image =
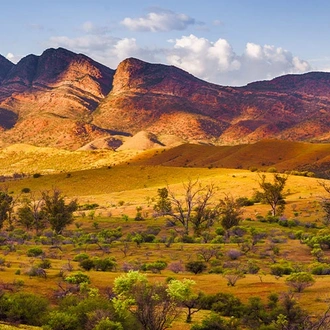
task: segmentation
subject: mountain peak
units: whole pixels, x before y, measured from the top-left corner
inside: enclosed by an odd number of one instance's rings
[[[0,55],[0,85],[1,83],[7,75],[8,73],[15,65],[10,61],[6,58],[4,56]]]
[[[316,72],[300,75],[287,75],[270,80],[253,83],[243,87],[225,87],[203,81],[183,70],[173,66],[149,63],[132,57],[121,62],[115,71],[82,54],[78,54],[63,48],[51,48],[44,51],[40,56],[30,55],[23,58],[15,65],[0,55],[0,144],[22,142],[45,146],[56,146],[74,149],[98,139],[108,138],[114,135],[131,136],[141,131],[154,134],[157,139],[165,145],[174,137],[178,140],[193,143],[233,144],[248,143],[267,138],[320,142],[330,141],[330,73]]]
[[[114,79],[113,88],[113,92],[122,92],[128,89],[132,91],[137,88],[146,91],[157,88],[157,93],[173,93],[174,84],[185,84],[190,85],[191,83],[204,84],[206,83],[183,70],[174,66],[150,63],[132,57],[124,60],[118,65]]]

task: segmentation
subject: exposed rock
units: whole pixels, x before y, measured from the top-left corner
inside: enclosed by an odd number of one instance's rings
[[[4,56],[0,55],[0,86],[2,82],[7,75],[8,73],[15,65],[7,59]]]
[[[205,82],[178,68],[171,66],[147,63],[137,59],[129,58],[120,63],[116,71],[110,69],[81,54],[76,54],[62,48],[46,50],[41,56],[28,55],[15,65],[0,55],[0,144],[22,143],[71,149],[86,148],[131,148],[133,144],[138,149],[185,142],[194,143],[231,144],[248,143],[270,138],[298,141],[326,142],[330,141],[330,73],[315,72],[299,75],[287,75],[268,81],[255,82],[243,87],[225,87]]]
[[[90,124],[92,113],[104,97],[111,90],[114,71],[102,65],[83,55],[74,53],[61,48],[47,50],[40,56],[30,55],[24,58],[8,72],[0,87],[0,109],[8,113],[7,117],[18,119],[15,126],[12,118],[10,127],[7,122],[0,121],[3,128],[11,128],[0,136],[4,144],[22,142],[34,144],[41,146],[52,146],[71,149],[78,148],[83,145],[98,137],[108,135],[107,132]]]

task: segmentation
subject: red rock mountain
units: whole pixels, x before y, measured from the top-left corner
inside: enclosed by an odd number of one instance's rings
[[[165,145],[174,138],[186,142],[199,142],[217,144],[235,144],[253,142],[267,138],[272,138],[296,141],[328,142],[330,138],[330,73],[315,72],[299,75],[286,75],[269,81],[255,82],[243,87],[225,87],[205,82],[176,67],[157,64],[151,64],[132,58],[127,59],[120,63],[116,71],[110,69],[83,55],[60,48],[46,50],[41,56],[29,55],[15,65],[0,56],[0,139],[3,145],[20,142],[44,146],[54,146],[70,149],[76,149],[86,144],[93,145],[93,141],[98,141],[102,138],[108,141],[119,136],[134,135],[142,131],[147,132],[142,136],[152,136],[154,142]],[[117,139],[116,146],[120,145]]]
[[[0,137],[4,143],[13,143],[22,142],[45,146],[55,146],[75,149],[97,137],[109,135],[107,132],[91,124],[93,112],[111,89],[114,71],[98,63],[83,55],[74,53],[60,48],[47,50],[40,56],[30,55],[22,59],[17,65],[13,65],[1,81],[0,88],[0,121],[3,131]]]

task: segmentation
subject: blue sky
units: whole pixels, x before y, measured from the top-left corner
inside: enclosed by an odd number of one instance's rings
[[[313,70],[330,71],[330,1],[326,0],[301,1],[293,0],[175,0],[160,1],[136,0],[12,0],[1,3],[0,38],[0,54],[15,62],[29,54],[40,54],[46,49],[52,47],[63,47],[78,53],[82,53],[114,69],[120,61],[128,57],[136,57],[149,62],[176,65],[202,79],[225,85],[243,85],[251,81],[269,79],[287,73],[301,73]]]

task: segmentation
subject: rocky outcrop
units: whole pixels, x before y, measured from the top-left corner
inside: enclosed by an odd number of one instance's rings
[[[0,55],[0,84],[1,86],[2,82],[7,75],[8,73],[15,65],[4,57],[5,56]]]
[[[55,146],[67,148],[76,148],[108,133],[90,123],[92,113],[100,102],[111,89],[114,71],[102,65],[83,55],[74,53],[61,48],[47,50],[40,56],[30,55],[24,58],[10,69],[0,85],[0,108],[16,116],[17,120],[11,129],[4,132],[0,137],[4,143],[13,143],[22,142],[45,146]]]
[[[69,149],[75,149],[85,146],[87,149],[102,146],[113,148],[142,131],[148,136],[153,136],[157,143],[147,143],[139,147],[166,145],[167,141],[178,141],[194,143],[229,144],[249,143],[268,138],[282,139],[294,141],[328,142],[330,138],[330,73],[315,72],[299,75],[287,75],[268,81],[255,82],[243,87],[225,87],[205,82],[176,67],[159,64],[153,64],[132,58],[127,59],[120,63],[116,71],[110,69],[83,55],[60,48],[46,50],[41,56],[28,55],[15,65],[0,56],[0,143],[3,145],[15,143],[27,143],[43,146],[52,146]],[[139,139],[135,139],[131,144],[124,142],[127,146],[135,145]]]

